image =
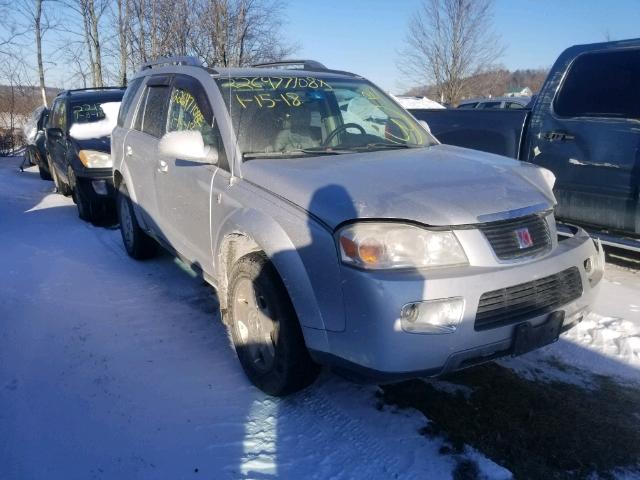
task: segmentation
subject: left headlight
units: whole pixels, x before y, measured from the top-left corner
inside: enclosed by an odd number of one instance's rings
[[[79,158],[83,165],[88,168],[108,168],[112,167],[112,160],[110,154],[103,152],[96,151],[92,150],[79,150]]]
[[[468,260],[453,231],[446,231],[430,230],[407,224],[395,223],[361,222],[349,225],[338,231],[337,236],[342,261],[346,264],[368,269],[422,268],[462,265],[468,264]]]

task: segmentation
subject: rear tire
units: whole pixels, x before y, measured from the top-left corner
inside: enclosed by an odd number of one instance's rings
[[[231,272],[228,293],[227,322],[230,326],[234,345],[241,364],[250,381],[263,392],[275,396],[284,396],[302,389],[311,384],[318,376],[320,368],[311,358],[306,347],[299,322],[285,287],[274,266],[263,253],[252,253],[240,259],[234,266]]]
[[[140,260],[150,258],[156,255],[158,251],[158,245],[156,241],[144,232],[138,223],[135,214],[126,186],[123,181],[119,187],[116,200],[117,212],[120,229],[124,245],[128,255],[135,259]]]

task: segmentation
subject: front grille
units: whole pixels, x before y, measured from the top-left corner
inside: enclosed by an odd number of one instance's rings
[[[580,297],[583,290],[580,273],[577,267],[572,267],[559,273],[518,285],[485,293],[481,296],[475,320],[474,330],[483,330],[526,320],[552,311]]]
[[[480,225],[479,228],[485,236],[491,245],[497,257],[502,260],[511,260],[526,257],[539,255],[545,253],[551,249],[552,243],[548,224],[545,218],[542,214],[535,214],[511,220],[493,222]],[[532,241],[531,245],[527,247],[522,247],[519,241],[517,232],[525,228],[528,232]]]

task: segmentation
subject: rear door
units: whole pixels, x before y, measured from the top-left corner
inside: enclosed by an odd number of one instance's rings
[[[640,213],[638,209],[638,184],[640,175],[640,47],[585,52],[577,56],[570,66],[550,107],[530,133],[531,148],[528,153],[531,161],[553,171],[557,178],[555,192],[559,203],[557,211],[558,217],[571,221],[633,233],[640,233]]]
[[[159,236],[165,237],[160,216],[155,188],[155,175],[159,160],[157,154],[159,138],[165,133],[167,105],[169,99],[171,78],[165,75],[150,76],[142,94],[132,126],[124,141],[124,150],[125,160],[130,173],[133,185],[129,186],[135,190],[136,208],[145,224]]]
[[[165,231],[169,241],[184,257],[204,270],[210,272],[211,254],[210,219],[211,199],[214,177],[219,167],[215,165],[175,158],[163,158],[164,166],[156,171],[156,186],[159,204],[164,220]],[[200,131],[206,144],[217,148],[218,141],[213,128],[213,110],[203,87],[197,80],[188,76],[176,75],[169,100],[167,124],[167,132],[190,130]]]

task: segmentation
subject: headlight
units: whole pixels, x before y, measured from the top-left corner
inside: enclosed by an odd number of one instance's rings
[[[112,160],[110,154],[103,152],[96,151],[92,150],[79,150],[79,158],[83,165],[88,168],[112,168]]]
[[[422,268],[461,265],[468,264],[467,257],[453,232],[429,230],[406,224],[390,223],[361,222],[346,226],[338,232],[337,237],[342,261],[347,264],[368,269]]]

